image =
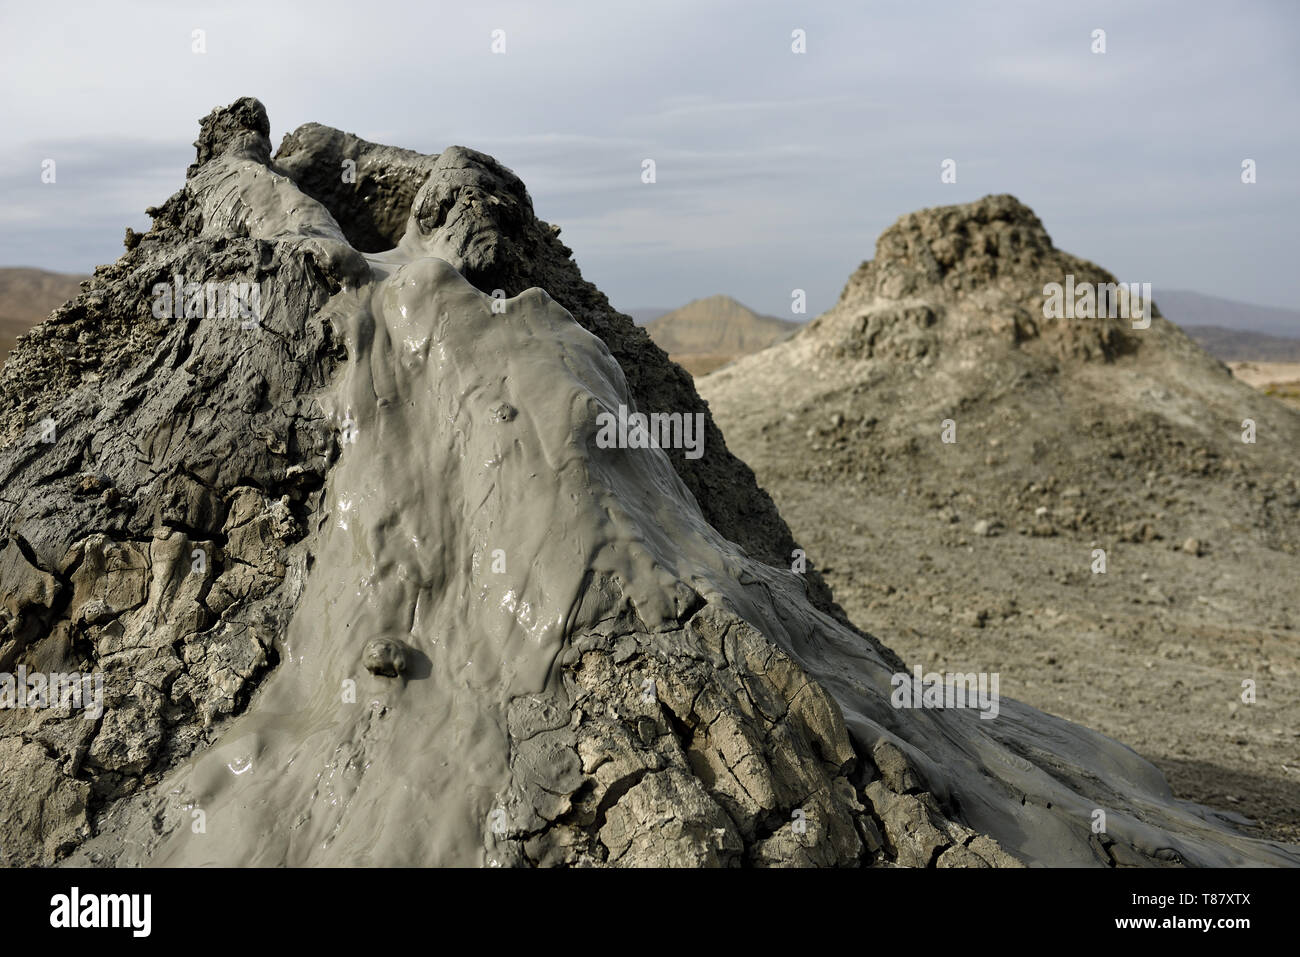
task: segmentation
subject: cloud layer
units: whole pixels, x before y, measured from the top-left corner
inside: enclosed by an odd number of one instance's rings
[[[561,225],[585,273],[621,307],[670,306],[716,292],[731,293],[762,312],[788,316],[792,288],[807,289],[810,315],[830,306],[883,227],[912,209],[1011,191],[1037,211],[1058,245],[1128,278],[1277,306],[1295,306],[1296,127],[1294,112],[1300,69],[1294,54],[1300,8],[1284,3],[899,4],[607,3],[313,3],[296,9],[258,1],[213,6],[140,1],[126,5],[73,4],[57,16],[38,4],[0,12],[0,75],[8,92],[0,111],[0,262],[80,272],[117,257],[124,226],[145,227],[144,207],[159,203],[181,185],[200,115],[243,94],[261,97],[271,114],[274,140],[304,121],[319,121],[375,140],[430,152],[458,143],[493,154],[525,179],[541,217]],[[1258,184],[1239,182],[1244,158],[1257,160]],[[957,161],[957,183],[940,183],[940,163]],[[57,161],[57,183],[41,183],[41,162]],[[1106,30],[1106,54],[1092,54],[1092,31]],[[794,29],[806,30],[807,53],[790,51]],[[641,182],[642,161],[656,162],[657,183]],[[493,30],[504,30],[506,53],[492,53]],[[206,53],[192,52],[195,29],[205,30]]]

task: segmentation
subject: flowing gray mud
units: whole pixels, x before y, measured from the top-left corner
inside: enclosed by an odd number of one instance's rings
[[[497,300],[463,279],[466,255],[422,216],[446,184],[432,177],[415,197],[405,234],[390,252],[359,254],[328,210],[268,163],[264,149],[237,138],[193,174],[189,189],[201,199],[203,230],[304,249],[341,283],[322,311],[347,343],[348,363],[318,400],[342,438],[308,533],[289,548],[283,598],[295,610],[276,644],[280,662],[212,742],[153,784],[111,806],[71,861],[181,865],[853,864],[962,865],[1145,863],[1300,864],[1297,850],[1242,837],[1207,811],[1175,802],[1158,771],[1120,743],[1005,699],[993,721],[967,710],[895,709],[890,700],[897,659],[814,603],[806,578],[755,559],[715,530],[666,451],[597,447],[597,415],[637,403],[612,350],[539,288]],[[1104,841],[1090,830],[1095,808],[1108,813]]]

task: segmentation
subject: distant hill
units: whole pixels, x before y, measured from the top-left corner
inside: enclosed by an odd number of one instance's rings
[[[1300,338],[1300,311],[1255,305],[1183,290],[1164,290],[1156,289],[1153,297],[1162,315],[1184,328],[1191,326],[1209,326],[1290,338]]]
[[[14,267],[0,269],[0,364],[13,346],[17,338],[33,326],[43,321],[56,308],[79,293],[79,284],[86,276],[51,272],[35,268]]]
[[[629,315],[633,320],[636,325],[644,326],[656,319],[672,311],[671,309],[664,307],[647,307],[643,308],[635,308],[624,310],[625,314]]]
[[[1300,338],[1291,338],[1217,326],[1183,325],[1182,328],[1192,339],[1213,356],[1225,362],[1245,361],[1300,362]]]
[[[763,349],[787,338],[800,328],[802,324],[756,313],[736,300],[724,295],[716,295],[691,302],[648,323],[646,327],[653,340],[677,362],[695,375],[704,374],[734,359]]]

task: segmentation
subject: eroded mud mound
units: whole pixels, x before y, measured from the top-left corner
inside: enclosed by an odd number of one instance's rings
[[[790,340],[743,359],[707,378],[703,392],[761,473],[808,481],[902,487],[933,498],[931,476],[942,476],[953,499],[966,492],[989,522],[1046,536],[1059,529],[1138,541],[1162,533],[1151,516],[1162,507],[1161,492],[1200,482],[1203,493],[1245,508],[1280,550],[1294,554],[1300,484],[1294,453],[1300,446],[1300,416],[1276,403],[1264,401],[1148,303],[1143,317],[1102,313],[1098,290],[1116,285],[1116,278],[1100,267],[1056,248],[1034,212],[1009,195],[907,214],[879,237],[875,257],[854,271],[835,306]],[[1044,289],[1052,284],[1089,293],[1070,297],[1095,315],[1046,315]],[[1043,488],[1075,491],[1054,508]],[[952,442],[941,441],[943,422],[953,422]],[[1258,441],[1242,443],[1248,418]],[[1040,505],[1049,505],[1050,516],[1034,515]]]
[[[1244,385],[1151,306],[1148,316],[1055,315],[1049,290],[1074,285],[1077,307],[1116,277],[1055,247],[1035,213],[1010,196],[989,196],[976,202],[909,213],[879,236],[874,256],[848,279],[838,303],[792,339],[698,381],[733,447],[755,470],[802,542],[833,561],[827,576],[854,620],[880,634],[911,663],[949,671],[1000,670],[1004,691],[1119,737],[1171,773],[1179,794],[1247,814],[1272,836],[1300,835],[1293,761],[1298,720],[1294,680],[1300,607],[1294,594],[1300,531],[1300,415]],[[1243,682],[1259,693],[1244,705]]]
[[[155,228],[19,348],[0,381],[0,400],[16,424],[1,455],[5,666],[104,672],[105,712],[93,721],[73,709],[10,710],[0,715],[6,792],[0,842],[9,863],[343,864],[1007,865],[1017,863],[1295,862],[1292,850],[1239,836],[1210,814],[1174,801],[1155,769],[1116,742],[1003,699],[998,721],[960,710],[897,710],[889,703],[899,659],[845,622],[818,579],[788,570],[793,541],[767,498],[709,425],[703,459],[652,449],[599,447],[596,417],[626,404],[648,411],[705,412],[689,381],[581,276],[512,173],[470,149],[421,158],[312,125],[291,135],[273,162],[262,105],[245,99],[206,118],[185,188],[156,213]],[[258,320],[150,317],[154,287],[178,274],[193,282],[254,282],[264,291]],[[346,158],[354,161],[363,204],[330,179]],[[1104,839],[1090,830],[1095,807],[1110,816]]]

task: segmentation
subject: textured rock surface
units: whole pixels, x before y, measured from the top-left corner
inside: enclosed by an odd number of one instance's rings
[[[4,665],[100,671],[106,676],[103,717],[36,709],[0,713],[0,756],[37,789],[4,805],[2,852],[9,863],[820,865],[982,866],[1016,862],[1293,861],[1287,849],[1237,837],[1213,818],[1175,804],[1154,769],[1112,741],[1004,700],[1004,722],[983,722],[969,712],[897,711],[888,704],[897,658],[843,621],[820,582],[784,566],[794,544],[771,504],[710,424],[704,459],[653,450],[598,449],[594,416],[625,402],[648,410],[705,411],[688,378],[582,278],[552,229],[534,219],[523,184],[492,159],[459,147],[423,159],[312,126],[292,135],[273,163],[262,105],[244,99],[205,120],[185,189],[158,210],[150,234],[128,236],[128,253],[22,344],[0,378],[0,403],[11,423],[0,455]],[[152,319],[151,290],[177,273],[192,281],[256,281],[264,291],[258,324],[216,318]],[[328,185],[342,158],[356,158],[363,204]],[[400,642],[405,668],[366,666],[373,640]],[[1088,812],[1101,799],[1111,811],[1110,852],[1090,834]],[[408,195],[411,213],[395,249],[386,247]]]

